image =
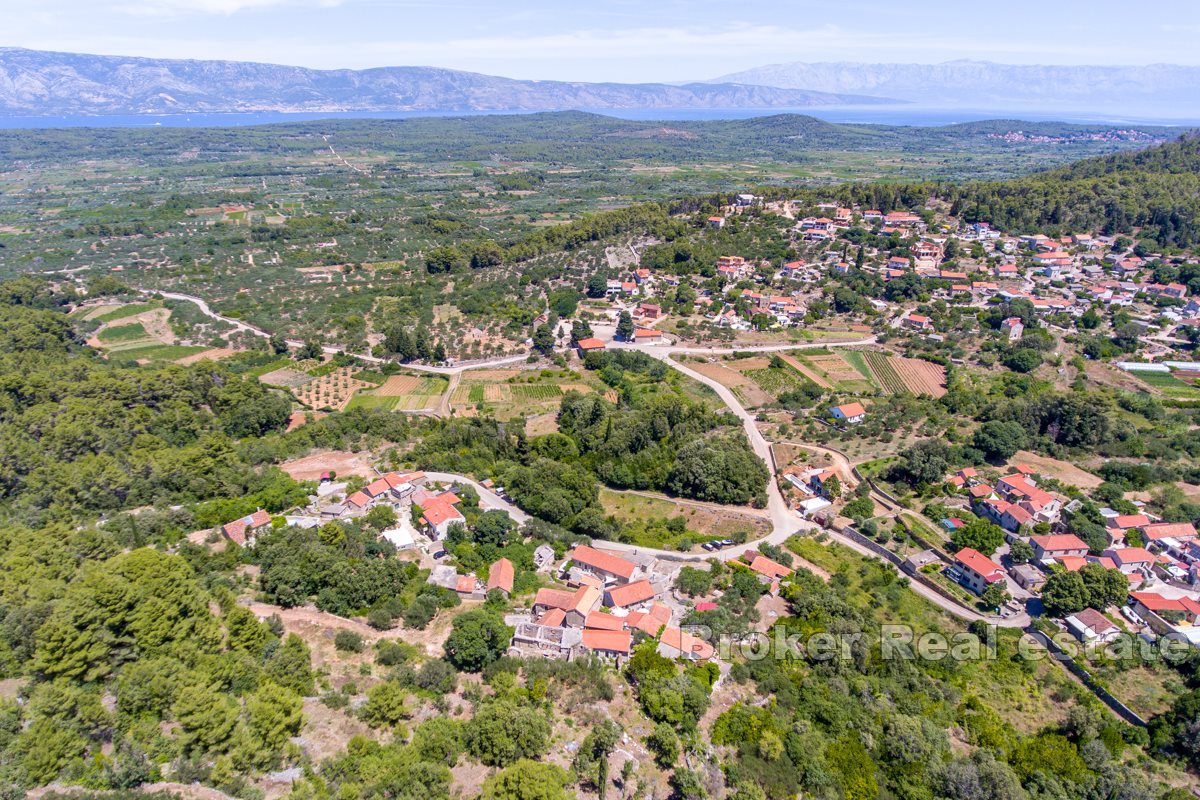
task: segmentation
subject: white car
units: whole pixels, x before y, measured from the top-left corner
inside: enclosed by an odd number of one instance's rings
[[[1120,613],[1130,622],[1141,627],[1145,622],[1130,606],[1124,606],[1120,608]]]

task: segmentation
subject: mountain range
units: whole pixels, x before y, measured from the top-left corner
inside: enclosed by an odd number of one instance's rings
[[[1200,118],[1200,67],[1159,64],[1143,66],[1076,66],[1014,65],[965,60],[934,64],[883,64],[848,62],[818,63],[797,62],[768,65],[726,75],[713,80],[720,84],[734,83],[785,88],[801,87],[836,93],[860,93],[898,98],[915,104],[993,110],[1070,110],[1128,114],[1151,113],[1171,118]]]
[[[682,85],[601,83],[518,80],[432,67],[393,67],[359,70],[322,70],[247,62],[156,59],[63,53],[0,47],[0,115],[70,115],[229,112],[538,111],[572,109],[687,108],[774,108],[895,102],[887,99],[798,89],[706,82]]]

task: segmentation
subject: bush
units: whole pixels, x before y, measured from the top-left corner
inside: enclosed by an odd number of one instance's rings
[[[364,648],[364,642],[362,636],[356,632],[346,629],[339,629],[335,636],[334,643],[336,651],[344,652],[361,653]]]

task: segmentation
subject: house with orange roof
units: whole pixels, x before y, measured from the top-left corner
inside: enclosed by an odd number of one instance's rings
[[[625,630],[619,630],[585,629],[582,633],[581,646],[595,655],[616,661],[619,666],[623,659],[629,656],[632,650],[632,634]]]
[[[1166,539],[1173,539],[1180,542],[1191,541],[1197,539],[1197,531],[1194,525],[1186,522],[1178,523],[1165,523],[1155,523],[1141,526],[1140,530],[1145,540],[1149,542],[1156,542]]]
[[[616,616],[612,614],[601,611],[595,611],[588,614],[584,622],[584,627],[588,629],[611,630],[624,630],[626,627],[626,618]]]
[[[532,611],[536,619],[554,608],[563,611],[565,625],[573,627],[582,627],[588,615],[600,608],[603,595],[598,588],[590,586],[581,586],[574,592],[547,588],[539,589],[535,597]]]
[[[1156,562],[1156,557],[1144,548],[1140,547],[1124,547],[1122,548],[1110,548],[1104,551],[1102,555],[1112,559],[1118,569],[1127,574],[1139,573],[1147,576]]]
[[[511,595],[514,583],[515,571],[512,562],[506,558],[500,558],[491,565],[488,576],[487,585],[487,591],[499,590],[507,597]]]
[[[639,342],[652,342],[661,341],[663,336],[662,332],[651,328],[639,328],[634,331],[634,341]]]
[[[573,582],[578,582],[578,575],[593,575],[599,578],[605,586],[629,583],[639,570],[638,564],[585,545],[577,545],[568,555],[568,559],[571,564],[570,573]]]
[[[650,581],[645,579],[609,588],[605,590],[605,605],[614,608],[630,608],[651,600],[656,596],[656,592]]]
[[[906,328],[918,330],[925,330],[931,328],[932,324],[930,318],[926,316],[914,313],[911,313],[902,319],[902,323]]]
[[[362,491],[356,491],[347,498],[346,504],[352,510],[359,511],[368,507],[371,503],[371,497]]]
[[[853,402],[847,404],[831,407],[830,412],[831,416],[836,420],[843,421],[849,424],[857,424],[861,422],[865,419],[866,409],[860,402]]]
[[[605,342],[597,338],[591,337],[579,340],[576,344],[576,348],[581,358],[590,352],[603,351],[606,347]]]
[[[988,557],[973,548],[964,548],[955,555],[955,562],[961,575],[960,583],[975,593],[981,595],[991,584],[1005,582],[1005,575],[1001,566]]]
[[[1085,557],[1088,552],[1088,545],[1073,534],[1059,534],[1056,535],[1033,536],[1030,540],[1035,552],[1035,557],[1040,561],[1051,559],[1059,560],[1066,556]]]
[[[1192,634],[1200,623],[1200,603],[1186,595],[1176,598],[1166,597],[1159,593],[1130,591],[1130,604],[1155,632],[1161,635],[1166,635],[1178,631]],[[1200,642],[1191,635],[1187,636],[1194,645],[1200,646]]]
[[[662,630],[657,649],[660,654],[668,658],[681,659],[692,661],[706,661],[712,659],[715,654],[715,648],[708,642],[678,628],[667,627]]]
[[[457,497],[451,493],[444,493],[427,500],[424,504],[416,503],[421,509],[420,522],[426,526],[430,536],[439,541],[445,539],[452,524],[465,524],[465,518],[454,505],[459,501]]]
[[[477,578],[473,575],[464,575],[458,577],[455,586],[455,590],[458,594],[470,596],[475,592],[477,584]]]
[[[245,546],[249,543],[253,545],[255,531],[271,523],[271,515],[261,508],[251,514],[239,519],[227,523],[221,527],[221,532],[231,541],[240,546]]]

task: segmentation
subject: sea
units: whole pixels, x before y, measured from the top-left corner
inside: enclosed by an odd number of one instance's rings
[[[868,106],[830,106],[795,108],[685,109],[579,109],[616,118],[643,121],[732,120],[785,114],[804,114],[835,123],[907,126],[939,126],[994,119],[1112,125],[1190,127],[1200,126],[1200,115],[1185,116],[1127,115],[1105,112],[1078,112],[924,107],[913,105],[872,105]],[[118,128],[171,127],[176,128],[246,126],[331,119],[406,119],[426,117],[455,117],[487,115],[494,112],[268,112],[69,116],[0,116],[0,129],[30,129],[87,127]]]

